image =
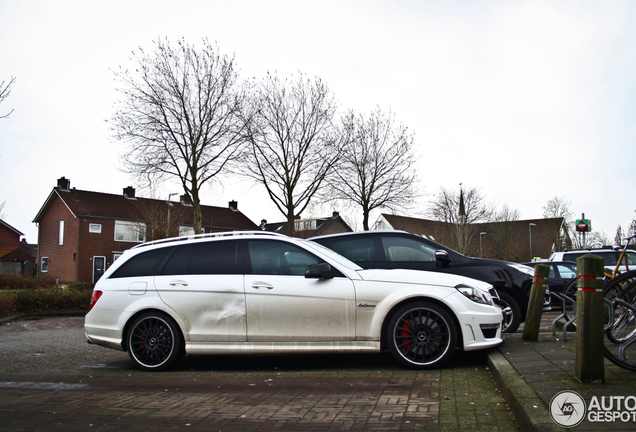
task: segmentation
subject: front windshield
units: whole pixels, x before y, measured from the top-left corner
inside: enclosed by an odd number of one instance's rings
[[[311,249],[319,252],[324,255],[327,255],[330,259],[334,261],[338,264],[343,266],[350,270],[357,271],[362,270],[362,268],[353,262],[339,254],[326,247],[311,240],[304,241],[304,245]]]

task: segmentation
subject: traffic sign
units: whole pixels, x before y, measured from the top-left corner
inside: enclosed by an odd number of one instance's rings
[[[576,220],[576,231],[579,232],[590,232],[591,230],[591,221],[587,219],[579,219],[581,220]]]

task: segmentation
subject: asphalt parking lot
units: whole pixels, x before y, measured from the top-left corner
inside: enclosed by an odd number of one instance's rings
[[[83,317],[52,317],[34,320],[16,321],[0,326],[0,431],[43,430],[122,430],[157,431],[182,430],[230,431],[275,430],[381,430],[508,431],[519,429],[488,370],[484,353],[457,353],[450,365],[440,370],[414,371],[400,368],[389,355],[231,356],[209,356],[187,357],[176,370],[162,373],[148,373],[134,369],[126,353],[86,344],[83,335]]]

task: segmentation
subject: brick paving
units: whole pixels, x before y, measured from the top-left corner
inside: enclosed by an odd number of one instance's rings
[[[11,348],[3,341],[12,341],[19,346],[38,333],[38,343],[24,352],[16,350],[13,357],[25,367],[0,365],[0,431],[118,431],[122,430],[155,431],[191,430],[220,431],[251,431],[274,430],[313,431],[339,430],[359,431],[515,431],[516,425],[486,366],[486,353],[457,353],[446,368],[428,371],[403,370],[389,355],[278,356],[266,357],[204,356],[188,357],[176,372],[146,373],[133,369],[126,355],[94,346],[77,345],[78,354],[69,353],[70,339],[58,353],[54,348],[63,341],[67,332],[82,331],[74,328],[48,328],[0,332],[0,349]],[[104,353],[121,354],[110,357],[102,365],[94,363],[94,347]],[[85,358],[80,354],[87,350],[92,350]],[[41,346],[51,340],[51,347]]]

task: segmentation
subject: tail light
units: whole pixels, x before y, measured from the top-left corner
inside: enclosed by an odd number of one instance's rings
[[[89,312],[90,312],[103,293],[102,291],[98,290],[93,290],[89,307]]]

